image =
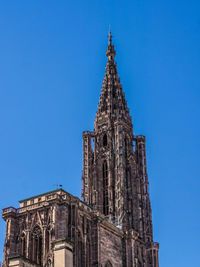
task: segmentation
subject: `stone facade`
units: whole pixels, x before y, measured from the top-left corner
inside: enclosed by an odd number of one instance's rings
[[[20,208],[9,207],[3,210],[2,215],[6,223],[6,230],[3,265],[5,267],[34,267],[38,266],[55,267],[147,267],[159,267],[158,254],[159,246],[153,239],[151,209],[148,187],[148,180],[146,164],[145,137],[134,135],[132,121],[119,78],[115,61],[115,51],[112,41],[112,37],[109,33],[109,40],[106,54],[108,59],[95,121],[94,131],[84,131],[83,136],[83,163],[82,186],[82,200],[72,195],[60,188],[50,192],[20,201]]]

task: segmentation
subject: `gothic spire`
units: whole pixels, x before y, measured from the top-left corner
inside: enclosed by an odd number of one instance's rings
[[[112,121],[123,119],[131,125],[132,125],[131,120],[131,118],[129,114],[129,110],[127,106],[127,102],[126,102],[124,93],[122,89],[122,86],[120,82],[120,78],[118,76],[117,69],[117,65],[115,61],[115,57],[116,53],[114,46],[112,42],[112,38],[111,31],[109,31],[108,40],[108,42],[106,54],[107,58],[107,62],[105,70],[105,75],[103,81],[98,109],[95,124],[99,121],[98,117],[101,117],[106,114],[110,119],[112,116]]]

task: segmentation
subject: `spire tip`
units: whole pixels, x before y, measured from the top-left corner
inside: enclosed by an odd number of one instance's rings
[[[109,38],[109,42],[107,43],[111,44],[112,42],[111,28],[111,25],[109,23],[109,32],[108,36]]]
[[[114,60],[115,54],[116,54],[115,52],[114,45],[112,43],[112,38],[110,26],[109,24],[109,29],[108,40],[108,44],[107,48],[106,55],[107,56],[109,61],[112,60],[110,61]]]

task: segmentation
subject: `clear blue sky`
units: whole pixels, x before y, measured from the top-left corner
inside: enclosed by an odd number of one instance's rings
[[[0,1],[0,179],[0,209],[12,205],[18,207],[18,200],[54,189],[56,184],[63,184],[64,189],[80,197],[81,185],[82,155],[82,130],[92,130],[106,62],[107,31],[110,23],[117,55],[118,71],[121,79],[133,120],[135,134],[144,134],[147,138],[148,168],[153,215],[154,239],[160,243],[160,267],[200,267],[199,249],[200,231],[199,193],[200,183],[199,171],[200,129],[200,100],[200,0],[156,0],[140,0],[118,1],[104,0],[78,1],[14,0],[12,1]],[[5,224],[1,218],[0,223],[0,258],[2,260]]]

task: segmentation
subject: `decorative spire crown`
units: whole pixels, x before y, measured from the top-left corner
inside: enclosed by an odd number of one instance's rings
[[[114,47],[114,45],[112,43],[112,37],[110,29],[109,31],[108,40],[108,44],[107,48],[106,55],[108,58],[108,60],[110,60],[114,61],[114,58],[116,54]]]

